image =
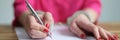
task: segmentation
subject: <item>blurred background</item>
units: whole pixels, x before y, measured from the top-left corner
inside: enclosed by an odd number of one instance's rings
[[[102,2],[102,13],[101,11],[102,14],[99,20],[101,22],[116,22],[120,21],[120,0],[101,0]],[[11,24],[11,23],[14,18],[13,13],[14,13],[13,8],[13,4],[14,0],[0,0],[0,24]]]

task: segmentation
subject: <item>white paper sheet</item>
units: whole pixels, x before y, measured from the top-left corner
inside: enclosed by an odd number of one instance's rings
[[[53,39],[51,39],[49,36],[44,39],[32,39],[30,38],[22,27],[16,27],[15,29],[17,36],[19,40],[53,40],[54,39],[55,40],[95,40],[95,38],[91,36],[87,36],[87,38],[86,39],[82,39],[78,37],[69,31],[68,27],[66,26],[68,25],[56,25],[58,24],[54,25],[54,27],[52,27],[51,32],[52,30],[52,35],[51,35]]]

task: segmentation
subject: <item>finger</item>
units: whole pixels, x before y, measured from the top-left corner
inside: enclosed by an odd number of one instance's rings
[[[105,30],[109,38],[109,39],[116,40],[116,39],[113,34]]]
[[[40,31],[44,32],[48,32],[48,28],[45,26],[41,25],[38,23],[33,23],[35,24],[32,23],[30,27],[31,27],[31,29],[39,30]]]
[[[102,37],[106,40],[110,40],[109,39],[107,35],[106,31],[103,31],[105,30],[99,27],[99,31],[101,36]]]
[[[45,13],[42,11],[37,11],[39,17],[42,19]]]
[[[119,38],[117,33],[114,33],[114,37],[116,40],[120,39]]]
[[[32,29],[40,30],[40,28],[39,28],[41,25],[38,23],[37,22],[34,16],[31,15],[28,17],[29,21],[29,27]],[[44,29],[42,26],[41,31],[43,29]]]
[[[35,19],[34,16],[29,16],[29,22],[30,22],[29,26],[32,30],[33,29],[41,31],[47,30],[47,28],[43,25],[39,24]]]
[[[43,20],[44,12],[40,11],[37,11],[37,13],[38,15],[41,20],[42,22]],[[38,18],[37,20],[36,18],[37,22],[39,22]]]
[[[73,22],[72,24],[71,22],[71,27],[70,28],[71,32],[75,33],[77,35],[81,38],[86,38],[86,34],[79,28],[75,22]]]
[[[97,40],[100,40],[101,39],[98,28],[96,27],[93,28],[93,33]]]
[[[43,32],[36,30],[32,29],[30,33],[28,34],[33,38],[43,38],[47,37],[47,34]]]
[[[37,22],[34,16],[32,15],[28,15],[28,19],[29,23],[36,23]]]
[[[29,28],[32,29],[40,30],[39,29],[39,27],[37,22],[34,16],[30,15],[28,17],[29,24]],[[42,29],[44,29],[43,27]]]
[[[47,28],[49,29],[53,24],[53,20],[52,16],[50,12],[46,12],[44,15],[43,20],[44,18],[44,22]]]
[[[81,22],[78,22],[79,27],[80,26],[87,31],[90,31],[92,34],[93,32],[93,34],[96,38],[98,40],[102,39],[101,38],[99,32],[99,30],[97,26],[93,24],[85,25],[79,23]]]
[[[46,24],[50,24],[49,25],[53,24],[53,18],[51,13],[50,12],[46,12],[43,18],[46,26]]]

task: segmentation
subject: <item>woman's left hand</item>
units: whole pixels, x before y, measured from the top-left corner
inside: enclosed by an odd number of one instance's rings
[[[115,35],[107,31],[101,27],[92,23],[93,22],[90,22],[86,16],[82,14],[77,15],[74,19],[71,20],[73,21],[70,23],[70,27],[69,27],[71,31],[72,32],[77,35],[81,38],[86,38],[86,32],[84,31],[86,31],[93,34],[97,40],[103,39],[108,40],[117,40],[118,39],[117,35]]]

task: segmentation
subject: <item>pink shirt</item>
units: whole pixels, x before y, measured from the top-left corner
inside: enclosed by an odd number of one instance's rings
[[[28,0],[32,6],[35,10],[38,10],[46,12],[51,12],[53,16],[55,22],[66,22],[67,18],[71,16],[72,14],[73,16],[73,13],[79,10],[81,10],[87,8],[91,8],[97,12],[98,14],[99,15],[100,15],[101,7],[101,5],[100,0]],[[28,10],[25,3],[25,0],[15,0],[14,5],[14,10],[15,14],[14,12],[15,16],[15,20],[13,21],[13,25],[16,25],[20,22],[18,22],[18,18],[21,14],[23,12],[26,10]]]

